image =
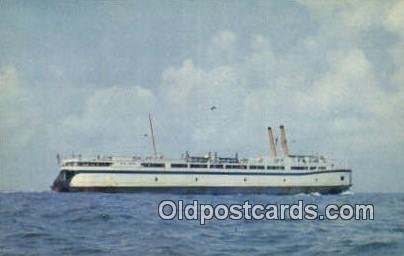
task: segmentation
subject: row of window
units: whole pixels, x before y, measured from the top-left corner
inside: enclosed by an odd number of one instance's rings
[[[165,166],[165,164],[163,163],[142,163],[140,164],[144,167],[151,167],[164,168]]]
[[[109,166],[113,164],[109,162],[78,162],[78,164],[77,162],[78,166]]]
[[[308,169],[307,165],[306,167],[298,166],[293,166],[292,165],[291,170],[308,170]]]
[[[113,164],[110,162],[68,162],[63,165],[65,166],[110,166]]]
[[[311,166],[310,168],[306,166],[293,166],[292,165],[291,170],[308,170],[308,169],[312,170],[316,169],[317,167],[315,166]],[[323,166],[319,166],[321,167],[318,167],[318,169],[320,170],[324,170],[327,168]]]
[[[190,164],[190,168],[206,168],[209,166],[206,164]]]
[[[263,170],[265,169],[270,170],[283,170],[286,168],[283,166],[268,166],[260,165],[250,165],[249,167],[246,165],[234,165],[212,164],[211,165],[205,164],[198,164],[194,163],[196,164],[190,164],[190,168],[206,168],[221,169],[225,168],[230,169],[242,169]],[[153,167],[164,168],[166,164],[162,163],[142,163],[143,168],[144,167]],[[292,166],[291,169],[294,170],[313,170],[317,168],[318,167],[314,166],[309,167],[305,166]],[[172,163],[170,168],[188,168],[188,164],[178,163]],[[322,166],[317,169],[323,170],[327,169],[325,168],[327,167]]]
[[[67,166],[109,166],[113,164],[109,162],[69,162],[64,165]],[[214,164],[210,164],[209,168],[217,169],[221,169],[225,168],[230,169],[247,169],[247,165],[232,165]],[[248,169],[256,170],[265,170],[263,169],[272,170],[283,170],[286,168],[283,166],[269,166],[259,165],[250,165]],[[145,167],[156,168],[165,168],[165,163],[141,163],[141,166]],[[313,166],[309,167],[305,166],[292,166],[291,169],[294,170],[309,170],[307,169],[313,170],[318,167]],[[188,165],[184,163],[172,163],[170,168],[188,168]],[[191,163],[189,168],[208,168],[208,164],[201,164]],[[317,168],[320,170],[325,170],[327,167],[321,166]]]
[[[202,168],[221,169],[225,168],[230,169],[245,169],[262,170],[266,169],[271,170],[283,170],[286,168],[283,166],[268,166],[260,165],[250,165],[249,167],[246,165],[234,165],[212,164],[201,164],[191,163],[189,166],[191,168]],[[141,163],[141,166],[146,167],[164,168],[166,164],[162,163]],[[188,165],[189,164],[181,163],[172,163],[170,168],[188,168]]]

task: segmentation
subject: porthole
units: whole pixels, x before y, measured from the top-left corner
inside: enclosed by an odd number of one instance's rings
[[[286,182],[286,179],[283,179],[283,182]]]
[[[341,176],[340,179],[342,181],[344,181],[344,176]]]
[[[244,182],[247,182],[247,178],[244,178]]]
[[[198,181],[198,177],[196,177],[195,180],[196,183]]]
[[[315,181],[318,182],[318,178],[315,178]]]
[[[158,181],[158,177],[155,177],[154,181],[155,180],[156,183]]]

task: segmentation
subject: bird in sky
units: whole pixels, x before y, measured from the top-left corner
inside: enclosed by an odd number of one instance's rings
[[[211,112],[212,111],[218,108],[215,106],[211,106],[213,107],[210,107]]]

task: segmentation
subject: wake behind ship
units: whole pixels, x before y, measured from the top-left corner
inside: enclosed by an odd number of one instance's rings
[[[272,129],[268,127],[269,144],[271,153],[270,157],[246,158],[240,159],[237,154],[233,157],[221,157],[214,153],[209,153],[204,156],[191,156],[188,151],[179,159],[166,159],[162,157],[157,157],[155,146],[152,124],[150,118],[150,124],[154,153],[154,157],[145,157],[133,156],[127,157],[99,156],[92,158],[84,158],[80,156],[59,160],[60,166],[60,172],[52,186],[52,191],[63,192],[96,191],[107,192],[133,192],[192,193],[212,193],[216,194],[243,193],[291,194],[316,192],[324,194],[336,194],[348,190],[352,185],[352,170],[337,167],[334,161],[319,155],[289,155],[284,126],[280,126],[280,138],[283,155],[278,157]]]

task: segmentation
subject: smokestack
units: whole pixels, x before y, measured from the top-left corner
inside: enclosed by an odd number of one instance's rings
[[[274,141],[274,139],[271,127],[268,127],[269,144],[270,146],[271,157],[276,157],[276,149]]]
[[[289,154],[288,149],[286,136],[285,129],[283,125],[281,125],[280,128],[280,132],[281,132],[280,136],[282,149],[283,153],[284,156],[288,156]]]

